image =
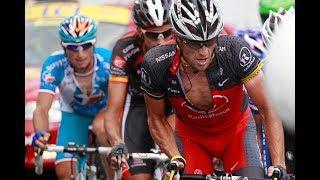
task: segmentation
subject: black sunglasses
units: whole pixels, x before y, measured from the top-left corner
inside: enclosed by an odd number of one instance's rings
[[[206,41],[200,41],[190,40],[179,37],[178,37],[184,45],[189,47],[193,49],[199,49],[203,46],[204,46],[208,47],[206,48],[214,46],[216,43],[216,38],[211,39]]]
[[[167,30],[162,32],[153,32],[147,31],[142,29],[142,32],[149,38],[155,40],[159,40],[161,38],[165,39],[169,37],[172,33],[172,28],[171,28]]]
[[[87,44],[77,45],[68,45],[65,47],[69,50],[73,51],[74,52],[78,52],[80,49],[85,50],[91,47],[92,47],[93,44],[91,43],[85,43]]]

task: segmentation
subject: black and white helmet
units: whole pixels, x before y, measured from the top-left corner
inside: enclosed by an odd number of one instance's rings
[[[170,11],[170,17],[172,25],[178,35],[183,38],[191,40],[202,41],[206,41],[218,36],[221,31],[223,27],[223,23],[222,14],[221,10],[216,0],[174,0],[173,4]]]
[[[279,29],[279,25],[289,17],[293,15],[295,15],[295,10],[292,6],[289,10],[285,10],[284,8],[279,8],[278,12],[273,12],[271,11],[270,10],[268,19],[265,21],[261,29],[261,31],[264,43],[267,48],[269,48],[273,38],[274,38],[275,34],[278,30]]]
[[[172,1],[173,0],[135,0],[134,6],[133,9],[133,18],[136,25],[141,28],[144,29],[151,27],[157,27],[165,25],[170,23],[169,16],[169,12]]]

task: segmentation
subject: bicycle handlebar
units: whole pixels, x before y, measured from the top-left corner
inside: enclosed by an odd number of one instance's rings
[[[49,146],[43,151],[56,152],[62,152],[83,153],[95,153],[104,154],[108,155],[111,151],[113,147],[75,147],[53,146]],[[203,175],[187,174],[183,174],[179,176],[181,180],[186,180],[190,179],[194,180],[198,179],[205,180],[272,180],[274,179],[256,178],[247,177],[239,176],[234,176],[230,174],[216,175]],[[168,156],[167,156],[163,153],[129,153],[127,156],[127,160],[130,159],[148,159],[157,160],[161,162],[168,162],[169,160]],[[39,176],[42,173],[42,161],[38,161],[36,160],[36,172]],[[36,157],[36,159],[38,158],[42,158],[42,152],[40,152]],[[295,179],[295,177],[291,175],[291,179]],[[41,172],[40,174],[37,173]]]
[[[127,159],[133,158],[134,159],[147,159],[158,160],[162,162],[166,162],[170,160],[169,159],[168,156],[163,153],[129,153],[127,157]]]
[[[109,154],[111,152],[112,148],[110,147],[96,147],[98,148],[90,147],[73,147],[55,146],[50,146],[44,151],[53,152],[67,152],[84,153],[94,153],[105,154]]]
[[[113,147],[85,147],[71,146],[73,147],[66,146],[68,147],[62,146],[49,146],[43,151],[54,152],[60,152],[79,153],[95,153],[104,154],[108,155],[111,151]],[[162,162],[166,162],[170,160],[169,159],[164,153],[130,153],[127,155],[127,159],[147,159],[158,160]],[[37,154],[35,164],[35,168],[36,174],[41,175],[42,173],[42,167],[43,163],[42,158],[42,152]]]
[[[206,175],[188,174],[184,174],[180,175],[180,180],[275,180],[271,178],[256,178],[252,177],[236,176],[230,174],[220,175]],[[291,179],[294,180],[295,178],[294,176],[290,176]]]

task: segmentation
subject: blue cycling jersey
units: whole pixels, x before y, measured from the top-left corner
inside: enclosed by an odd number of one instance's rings
[[[61,110],[67,112],[74,112],[86,116],[95,116],[100,110],[106,106],[107,98],[108,97],[107,88],[109,76],[110,67],[111,51],[101,48],[96,47],[94,51],[94,72],[92,80],[92,87],[91,92],[89,96],[82,92],[78,82],[74,75],[74,70],[70,64],[68,58],[63,50],[55,52],[46,59],[42,67],[40,88],[39,92],[45,92],[55,94],[56,88],[57,86],[60,93],[60,99]]]

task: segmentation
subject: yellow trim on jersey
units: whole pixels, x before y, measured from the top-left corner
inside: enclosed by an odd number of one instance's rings
[[[111,81],[114,82],[122,82],[127,83],[128,81],[128,77],[126,76],[112,76],[112,74],[109,78],[110,83]]]
[[[150,96],[155,98],[158,99],[165,97],[164,96],[164,94],[159,96],[151,94],[151,93],[147,91],[149,90],[147,90],[141,86],[140,87],[142,91],[143,91]]]
[[[246,83],[258,75],[262,68],[263,64],[264,63],[260,62],[255,70],[246,77],[241,80],[243,83]]]

